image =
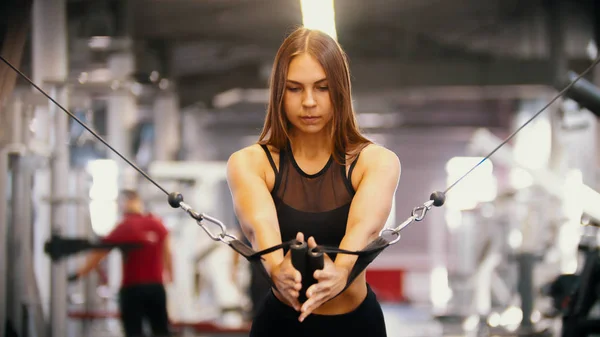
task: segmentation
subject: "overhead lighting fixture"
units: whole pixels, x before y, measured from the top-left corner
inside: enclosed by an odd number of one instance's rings
[[[152,71],[149,77],[150,81],[155,82],[157,82],[160,76],[160,75],[158,71]]]
[[[337,34],[335,26],[335,21],[334,0],[300,0],[304,27],[311,29],[319,30],[327,34],[337,41]]]
[[[88,42],[88,46],[92,49],[98,49],[102,50],[107,49],[110,47],[112,40],[113,39],[109,36],[94,36],[90,38]]]

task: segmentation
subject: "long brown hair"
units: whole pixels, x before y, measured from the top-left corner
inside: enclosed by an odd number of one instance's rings
[[[328,35],[320,31],[299,27],[284,40],[275,57],[270,80],[270,98],[262,132],[259,138],[259,144],[267,144],[281,150],[289,144],[289,128],[290,124],[283,110],[283,100],[288,69],[290,63],[293,57],[303,53],[307,53],[316,59],[322,66],[328,80],[329,92],[334,111],[331,126],[331,134],[333,147],[332,154],[337,163],[344,163],[347,155],[352,161],[364,147],[371,143],[359,130],[352,104],[350,73],[346,55],[339,44]]]

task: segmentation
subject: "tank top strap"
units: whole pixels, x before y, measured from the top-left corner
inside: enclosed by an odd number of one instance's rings
[[[350,181],[351,181],[351,177],[354,169],[359,159],[360,153],[358,153],[355,159],[351,164],[347,175],[347,179]]]
[[[279,156],[279,169],[278,169],[270,152],[267,145],[263,144],[259,144],[263,149],[264,150],[275,175],[275,182],[273,188],[271,192],[276,193],[281,181],[282,171],[283,173],[284,163],[285,151],[281,150]]]
[[[263,149],[265,152],[271,166],[276,176],[278,175],[278,171],[277,166],[276,166],[272,156],[266,144],[260,144],[260,145]]]
[[[360,152],[352,163],[351,163],[347,173],[346,172],[346,160],[344,157],[344,165],[341,165],[341,170],[344,183],[347,189],[350,193],[352,196],[356,192],[353,187],[351,177],[356,164],[360,155]]]

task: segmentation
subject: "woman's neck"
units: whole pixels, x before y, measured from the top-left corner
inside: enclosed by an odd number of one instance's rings
[[[323,133],[311,135],[303,134],[296,134],[292,132],[290,136],[291,140],[291,147],[295,157],[300,158],[298,157],[309,159],[316,159],[322,157],[330,157],[332,150],[332,145],[331,138]]]

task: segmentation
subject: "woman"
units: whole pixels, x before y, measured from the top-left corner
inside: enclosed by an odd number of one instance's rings
[[[376,237],[388,218],[400,174],[400,162],[394,153],[369,141],[358,129],[352,105],[350,76],[345,54],[335,40],[321,32],[300,27],[285,39],[276,56],[271,77],[270,100],[263,130],[258,143],[233,153],[228,162],[228,178],[236,213],[244,232],[256,250],[261,250],[291,239],[306,240],[310,248],[320,244],[350,250],[360,250]],[[264,264],[277,289],[272,289],[255,316],[250,336],[332,336],[344,333],[371,337],[386,336],[383,314],[375,296],[367,284],[364,272],[341,294],[357,256],[341,254],[326,257],[324,268],[313,273],[317,283],[306,290],[307,300],[301,304],[298,300],[301,283],[300,273],[292,267],[289,253],[279,250],[264,256]]]

